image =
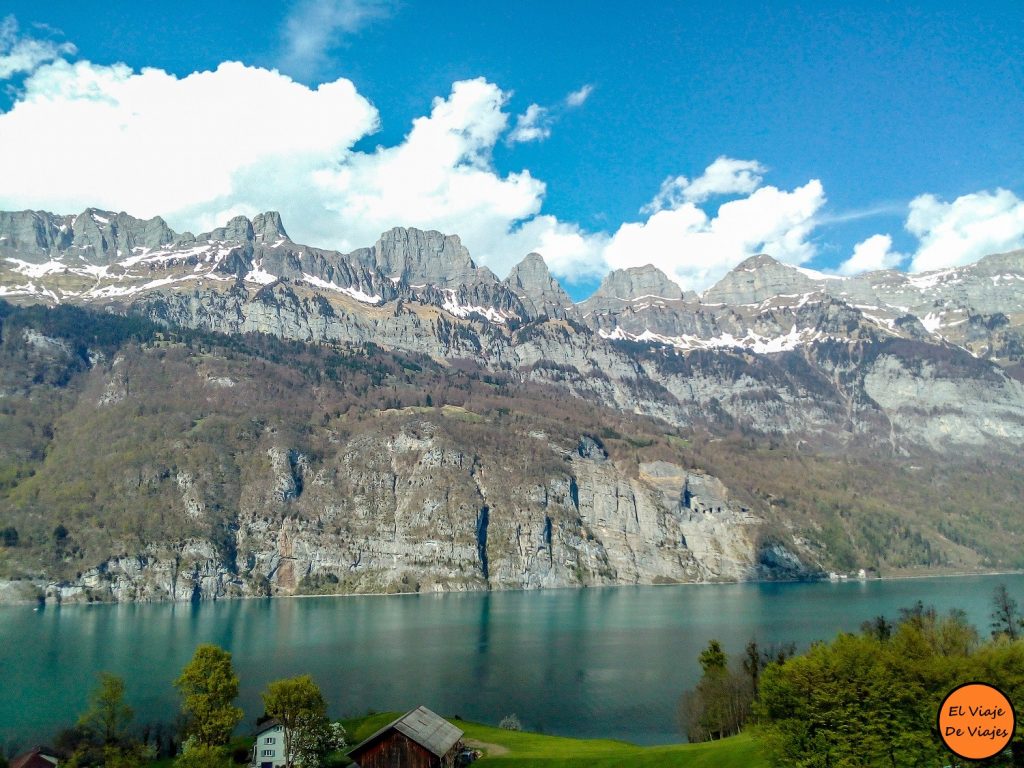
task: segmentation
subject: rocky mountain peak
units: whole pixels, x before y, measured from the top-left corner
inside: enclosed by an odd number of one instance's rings
[[[733,268],[733,271],[744,272],[748,272],[763,269],[786,268],[784,264],[773,257],[765,253],[760,253],[746,259]]]
[[[138,219],[124,212],[115,212],[89,207],[70,221],[71,243],[60,246],[77,249],[79,255],[93,262],[109,264],[138,247],[157,248],[175,240],[177,236],[160,216],[149,219]]]
[[[980,259],[977,263],[977,268],[988,271],[1003,270],[1017,272],[1024,272],[1024,249],[1019,249],[1013,251],[1002,253],[988,255]]]
[[[551,274],[541,254],[532,252],[512,268],[504,283],[518,296],[527,310],[533,316],[564,317],[572,306],[572,301],[558,282]]]
[[[208,233],[201,234],[197,239],[201,240],[251,242],[254,238],[253,224],[247,217],[240,215],[234,217],[223,227],[216,228]]]
[[[599,296],[630,301],[649,296],[678,300],[683,298],[683,293],[679,286],[657,267],[650,264],[643,266],[614,270],[607,275],[596,293]]]
[[[359,258],[373,260],[364,266],[376,266],[388,277],[403,279],[412,285],[432,285],[443,287],[473,284],[481,281],[481,274],[457,235],[446,235],[434,230],[425,231],[413,228],[395,227],[382,234],[372,250],[363,250],[357,253]],[[496,283],[496,279],[487,269],[486,273]]]
[[[705,303],[739,305],[759,303],[769,298],[782,295],[794,295],[812,293],[820,289],[819,281],[814,280],[796,268],[782,263],[767,254],[758,254],[747,259],[736,266],[717,283],[706,291],[702,298]]]
[[[40,259],[45,260],[52,251],[66,248],[71,244],[72,235],[70,227],[71,217],[63,217],[41,211],[21,211],[17,212],[0,212],[0,252],[18,253],[23,259],[34,260]]]
[[[257,240],[266,243],[272,243],[280,239],[289,240],[290,239],[283,225],[280,214],[276,211],[267,211],[254,217],[252,221],[252,230]]]

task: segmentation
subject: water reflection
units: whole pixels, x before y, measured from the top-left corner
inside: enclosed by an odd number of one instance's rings
[[[138,722],[173,719],[179,705],[171,683],[199,643],[212,642],[231,650],[241,681],[240,701],[250,723],[260,712],[260,692],[270,680],[309,672],[321,685],[336,715],[406,708],[422,703],[444,714],[457,714],[494,723],[514,711],[527,727],[571,735],[610,736],[645,743],[678,740],[674,717],[676,699],[698,676],[697,655],[711,637],[721,640],[728,653],[737,654],[753,636],[764,645],[795,640],[801,647],[880,614],[890,615],[919,599],[945,610],[961,606],[978,627],[986,628],[992,589],[1003,581],[1015,595],[1024,596],[1024,575],[891,582],[690,586],[414,596],[230,601],[222,603],[59,607],[34,612],[31,606],[0,608],[0,737],[25,743],[45,740],[81,712],[97,672],[107,670],[125,677]]]

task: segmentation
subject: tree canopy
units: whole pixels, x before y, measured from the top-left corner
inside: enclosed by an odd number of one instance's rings
[[[308,674],[297,677],[271,682],[262,696],[267,715],[278,720],[282,726],[287,768],[293,768],[296,761],[296,748],[300,743],[305,746],[305,734],[299,735],[300,731],[317,731],[326,724],[326,703],[319,688]]]
[[[197,647],[192,659],[184,668],[175,684],[182,696],[182,708],[189,718],[188,731],[198,744],[209,746],[219,746],[227,744],[234,729],[242,719],[244,712],[233,703],[238,694],[239,680],[232,667],[231,654],[215,645],[204,644]]]

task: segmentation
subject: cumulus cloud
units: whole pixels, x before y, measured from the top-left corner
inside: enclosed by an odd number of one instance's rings
[[[720,156],[698,177],[691,181],[685,176],[668,177],[663,181],[658,193],[653,200],[641,209],[641,213],[655,213],[662,210],[675,209],[685,203],[702,203],[714,196],[740,194],[749,194],[759,187],[767,169],[755,160],[741,160]]]
[[[389,0],[300,0],[294,6],[285,21],[283,31],[285,50],[279,65],[283,70],[301,77],[314,76],[328,60],[331,51],[343,43],[346,37],[352,35],[373,22],[389,17],[394,9],[394,3]]]
[[[529,250],[541,251],[560,276],[575,279],[600,273],[600,238],[540,212],[546,186],[527,171],[502,175],[493,167],[492,151],[508,130],[507,93],[482,78],[455,83],[448,97],[435,99],[429,114],[416,119],[401,143],[369,152],[353,151],[354,144],[379,129],[378,111],[344,78],[312,89],[277,72],[233,63],[180,78],[161,70],[57,61],[37,67],[10,110],[0,116],[0,208],[75,212],[92,205],[146,216],[163,215],[176,230],[206,231],[236,214],[252,215],[266,209],[280,210],[292,235],[305,242],[348,250],[373,243],[382,231],[394,226],[413,226],[460,234],[476,259],[503,274]]]
[[[908,260],[911,272],[920,272],[969,264],[986,255],[1024,248],[1024,202],[1008,189],[981,191],[960,196],[952,202],[944,202],[932,194],[919,195],[908,204],[905,228],[917,241],[916,247],[909,255],[892,251],[892,238],[887,234],[876,234],[857,244],[851,258],[842,263],[838,271],[842,274],[850,274],[877,269],[894,268]]]
[[[624,224],[611,238],[603,253],[606,261],[611,268],[624,268],[652,263],[685,288],[700,290],[711,285],[742,260],[763,251],[782,261],[800,265],[814,257],[816,250],[808,238],[814,227],[814,217],[826,201],[821,181],[813,180],[788,192],[769,185],[756,189],[747,196],[724,203],[713,218],[693,201],[672,200],[674,207],[657,210],[644,222]],[[710,167],[702,177],[715,178],[719,174]],[[705,185],[698,193],[702,198],[709,187]]]
[[[274,189],[330,160],[344,161],[353,143],[378,126],[378,111],[345,79],[310,89],[275,72],[232,63],[181,78],[153,68],[133,73],[126,65],[101,66],[84,61],[73,63],[60,60],[38,68],[24,83],[24,92],[8,112],[0,114],[0,203],[7,208],[43,208],[74,212],[88,205],[130,210],[140,216],[167,215],[192,227],[204,223],[196,212],[221,210],[233,205],[261,206],[282,194]]]
[[[506,91],[482,78],[455,82],[447,96],[435,98],[428,113],[415,119],[400,143],[360,152],[353,147],[379,129],[379,113],[344,77],[312,89],[279,72],[227,61],[215,69],[181,77],[156,69],[68,61],[60,56],[20,58],[19,72],[28,72],[9,110],[0,114],[0,209],[42,209],[71,214],[92,205],[146,216],[163,215],[176,230],[205,231],[236,215],[279,209],[296,240],[346,251],[373,243],[382,231],[394,226],[412,226],[459,234],[476,260],[502,275],[529,251],[541,252],[556,275],[571,282],[601,276],[606,270],[654,263],[685,288],[705,289],[747,256],[764,251],[789,264],[807,263],[816,253],[812,236],[826,200],[818,179],[789,190],[762,184],[767,170],[758,161],[719,157],[696,177],[671,176],[638,221],[625,223],[612,232],[590,232],[542,211],[546,185],[527,170],[500,173],[493,163],[493,148],[516,131],[550,130],[549,118],[565,110],[573,94],[549,109],[533,104],[511,124]],[[1008,190],[970,194],[947,203],[926,195],[913,200],[906,228],[921,241],[911,266],[918,270],[963,263],[990,252],[1024,246],[1024,203]],[[901,258],[886,234],[860,242],[840,269],[846,273],[895,265]],[[730,198],[716,208],[708,205],[717,195]]]
[[[858,243],[854,247],[852,256],[841,264],[838,270],[839,274],[848,275],[871,271],[896,268],[904,260],[905,256],[892,250],[893,239],[888,235],[876,234]]]
[[[567,110],[579,107],[586,101],[593,89],[593,85],[587,84],[579,89],[569,93],[561,103],[556,104],[552,107],[542,106],[535,103],[529,105],[524,113],[517,116],[515,125],[506,138],[506,143],[510,145],[535,141],[542,141],[550,137],[553,125]]]
[[[960,196],[951,203],[943,202],[933,195],[922,195],[912,200],[905,228],[921,241],[910,265],[914,272],[966,264],[988,254],[1024,248],[1024,201],[1007,189],[998,189],[993,192],[984,191]]]
[[[68,42],[58,43],[51,40],[39,39],[18,34],[18,25],[14,16],[9,15],[0,22],[0,80],[6,80],[17,74],[31,72],[42,64],[76,52],[76,47]]]
[[[584,84],[581,88],[568,94],[565,99],[566,106],[573,108],[581,106],[585,103],[594,89],[593,84]]]
[[[502,175],[493,165],[493,149],[509,132],[508,93],[482,78],[456,82],[447,97],[435,99],[429,113],[416,119],[401,143],[360,152],[353,145],[379,128],[379,112],[346,78],[311,88],[275,71],[228,62],[214,70],[178,77],[161,70],[58,60],[37,66],[9,111],[0,114],[0,208],[35,208],[73,213],[91,205],[147,216],[163,215],[176,230],[206,231],[233,215],[280,209],[292,235],[303,241],[347,251],[374,242],[381,232],[393,226],[415,226],[459,234],[477,260],[503,275],[528,251],[542,252],[555,274],[570,281],[600,276],[608,268],[655,263],[686,287],[702,289],[743,258],[761,249],[798,264],[814,254],[807,237],[825,195],[817,180],[789,192],[765,185],[721,206],[713,218],[696,205],[712,194],[736,194],[758,185],[763,168],[756,162],[719,158],[675,197],[666,196],[662,208],[644,221],[625,224],[615,234],[594,233],[541,212],[546,185],[526,170]],[[536,111],[525,127],[542,125],[543,114]]]
[[[537,104],[530,104],[525,112],[517,116],[516,123],[506,139],[509,144],[521,143],[544,140],[550,136],[553,119],[548,109]]]

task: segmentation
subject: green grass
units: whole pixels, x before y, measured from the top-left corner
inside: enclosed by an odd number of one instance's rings
[[[697,744],[684,744],[644,747],[610,739],[577,739],[526,732],[509,731],[490,726],[459,720],[452,721],[466,733],[464,738],[504,748],[508,751],[498,755],[499,749],[484,749],[485,757],[473,765],[507,765],[511,768],[527,768],[534,765],[543,768],[611,768],[625,765],[652,768],[766,768],[768,763],[761,755],[756,741],[746,734],[716,742]],[[355,744],[398,717],[402,713],[383,713],[342,722],[348,731],[351,743]]]

